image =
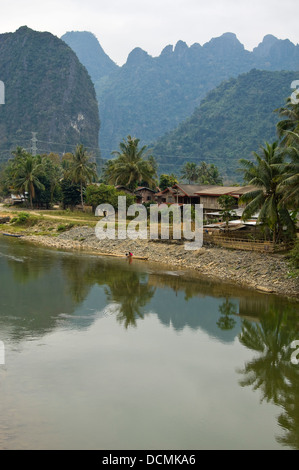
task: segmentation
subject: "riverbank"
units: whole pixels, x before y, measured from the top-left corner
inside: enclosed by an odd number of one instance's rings
[[[216,281],[233,283],[239,286],[293,298],[299,299],[299,278],[294,278],[286,256],[282,254],[270,254],[237,250],[231,250],[218,247],[204,247],[196,251],[186,251],[183,244],[168,241],[164,242],[148,240],[98,240],[95,235],[95,229],[87,226],[77,226],[56,236],[24,235],[22,239],[32,243],[56,249],[79,251],[104,255],[125,256],[126,252],[131,251],[135,257],[146,257],[149,262],[153,262],[165,267],[187,270],[195,274],[204,276]]]

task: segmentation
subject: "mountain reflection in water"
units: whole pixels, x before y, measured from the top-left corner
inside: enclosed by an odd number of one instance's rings
[[[237,371],[240,386],[260,392],[261,400],[279,406],[280,413],[277,419],[284,435],[275,437],[280,445],[299,450],[299,367],[290,362],[290,344],[299,338],[298,303],[275,296],[248,291],[234,286],[214,283],[200,278],[189,277],[188,273],[162,273],[150,264],[134,263],[130,264],[125,260],[103,258],[52,251],[27,245],[19,241],[5,241],[0,238],[0,284],[1,288],[0,339],[8,344],[17,344],[28,338],[40,337],[63,326],[84,331],[102,316],[114,315],[117,322],[125,329],[135,328],[150,315],[156,315],[162,325],[175,330],[179,335],[185,328],[204,331],[209,337],[225,344],[233,344],[236,340],[253,353],[253,358]]]

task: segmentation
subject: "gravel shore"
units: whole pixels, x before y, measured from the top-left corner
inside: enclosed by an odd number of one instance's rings
[[[265,292],[273,293],[288,297],[299,299],[299,279],[291,277],[291,270],[287,258],[280,254],[269,254],[237,250],[230,250],[217,247],[204,247],[197,251],[186,251],[183,244],[168,241],[162,242],[147,240],[98,240],[95,235],[94,228],[85,227],[76,227],[55,237],[45,236],[24,236],[23,239],[41,245],[57,249],[88,252],[93,253],[124,256],[126,252],[131,251],[136,257],[148,257],[148,261],[173,268],[194,271],[194,273],[203,275],[212,279],[231,283]]]

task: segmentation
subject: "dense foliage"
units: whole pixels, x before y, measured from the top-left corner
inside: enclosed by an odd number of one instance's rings
[[[297,216],[299,209],[299,167],[298,163],[299,147],[299,111],[299,100],[292,101],[288,100],[285,106],[277,111],[282,118],[288,117],[288,121],[284,119],[277,124],[277,128],[280,141],[270,144],[266,142],[265,147],[261,147],[260,152],[253,152],[254,161],[244,159],[240,160],[244,177],[244,181],[254,187],[250,192],[246,193],[241,197],[240,202],[246,204],[242,217],[245,221],[257,212],[258,219],[265,231],[272,235],[274,243],[284,240],[289,240],[296,237]]]
[[[25,205],[47,208],[51,207],[55,203],[61,203],[64,208],[69,207],[74,207],[80,203],[84,210],[84,201],[85,189],[90,181],[97,181],[96,169],[85,149],[82,145],[77,145],[76,150],[74,154],[69,154],[65,159],[60,159],[59,155],[47,154],[34,156],[19,146],[13,153],[13,157],[2,167],[0,174],[0,194],[5,197],[14,194],[23,196]]]
[[[223,185],[223,179],[220,175],[218,168],[213,164],[208,164],[203,161],[198,165],[194,162],[186,162],[182,168],[181,173],[182,179],[188,182],[189,184],[194,183],[214,185]]]
[[[291,83],[298,77],[298,73],[288,72],[269,72],[253,70],[248,73],[223,83],[217,88],[209,93],[189,119],[179,125],[177,129],[165,135],[153,147],[152,153],[157,159],[160,167],[163,172],[178,170],[188,161],[197,163],[205,161],[216,166],[226,182],[242,181],[241,174],[237,172],[239,159],[243,157],[250,158],[254,150],[267,141],[272,141],[277,138],[276,125],[280,119],[279,114],[274,111],[284,106],[287,98],[291,93]]]
[[[126,196],[126,204],[127,208],[136,202],[136,198],[132,195],[121,191],[118,191],[115,187],[110,185],[106,185],[102,183],[103,184],[97,185],[89,185],[86,190],[86,203],[91,206],[92,206],[94,213],[98,205],[105,204],[110,204],[114,209],[118,210],[118,197],[122,196]]]
[[[112,152],[116,157],[116,158],[107,162],[105,170],[105,177],[108,183],[116,185],[123,185],[132,190],[136,189],[137,185],[142,183],[147,185],[149,187],[156,187],[156,165],[151,155],[149,155],[146,146],[139,147],[140,140],[129,135],[126,140],[125,138],[119,145],[120,150]]]

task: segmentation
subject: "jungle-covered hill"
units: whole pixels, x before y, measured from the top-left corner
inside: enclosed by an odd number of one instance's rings
[[[274,72],[254,70],[224,82],[215,89],[211,91],[196,109],[190,118],[181,123],[175,130],[166,134],[153,145],[153,154],[159,162],[159,170],[163,173],[172,172],[179,174],[180,168],[185,161],[214,163],[219,169],[226,182],[232,182],[242,180],[241,174],[237,172],[240,158],[251,158],[254,151],[258,151],[260,146],[264,145],[266,141],[272,142],[277,139],[276,124],[281,118],[275,110],[283,106],[292,92],[291,87],[292,82],[298,79],[298,72]]]
[[[51,151],[59,153],[72,151],[77,143],[81,143],[98,155],[98,137],[100,125],[98,106],[94,86],[86,69],[79,61],[73,50],[57,37],[47,32],[40,32],[34,31],[25,26],[12,33],[0,34],[0,79],[5,85],[5,104],[0,106],[0,157],[2,161],[9,158],[11,150],[15,149],[17,145],[30,149],[32,145],[32,132],[37,132],[37,153],[42,153]]]

